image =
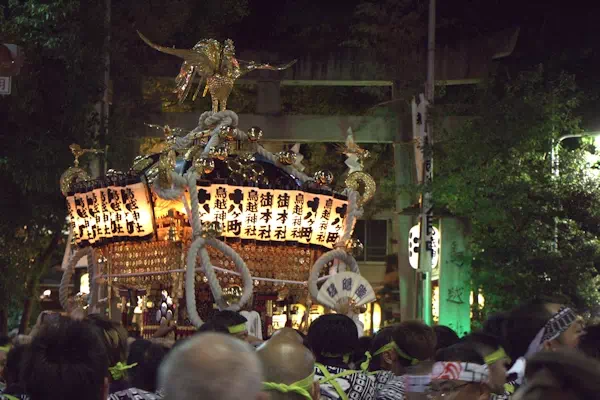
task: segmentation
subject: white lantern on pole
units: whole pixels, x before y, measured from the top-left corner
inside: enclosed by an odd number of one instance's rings
[[[420,236],[421,232],[420,227],[420,223],[411,228],[409,232],[408,246],[409,254],[409,260],[410,266],[414,269],[419,269],[419,258]],[[432,239],[432,246],[433,250],[432,263],[432,268],[436,268],[439,262],[439,251],[441,247],[441,237],[438,229],[433,226]]]

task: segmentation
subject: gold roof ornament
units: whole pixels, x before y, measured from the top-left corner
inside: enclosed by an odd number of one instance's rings
[[[73,184],[77,182],[86,181],[91,179],[87,172],[79,167],[79,158],[87,153],[99,154],[104,152],[102,150],[94,149],[83,149],[79,144],[71,144],[69,147],[74,157],[74,165],[68,169],[61,175],[60,182],[61,191],[65,197],[71,191]]]
[[[202,39],[191,49],[178,49],[161,46],[153,43],[138,31],[139,36],[151,47],[161,52],[179,57],[184,60],[179,74],[176,78],[177,92],[180,104],[184,101],[189,94],[196,73],[200,78],[200,82],[193,96],[193,101],[197,96],[203,81],[207,80],[203,95],[210,91],[212,102],[212,112],[226,111],[227,101],[236,79],[254,70],[272,70],[281,71],[290,67],[297,61],[294,60],[286,64],[277,66],[265,63],[239,60],[235,57],[235,49],[233,41],[229,39],[222,44],[214,39]]]

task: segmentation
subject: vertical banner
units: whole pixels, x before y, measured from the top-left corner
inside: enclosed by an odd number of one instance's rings
[[[244,202],[244,188],[237,186],[229,186],[229,192],[227,196],[227,211],[225,224],[223,226],[224,233],[229,237],[241,238],[242,234]]]
[[[279,241],[284,241],[288,239],[288,223],[291,218],[291,203],[292,205],[290,191],[284,190],[275,190],[274,193],[273,216],[273,222],[272,226],[273,230],[273,235],[272,240]]]
[[[433,209],[431,187],[433,180],[433,161],[431,151],[431,139],[429,134],[430,124],[428,123],[427,108],[429,103],[421,93],[418,105],[413,98],[412,105],[414,135],[419,138],[419,141],[423,164],[421,172],[420,182],[424,188],[421,207],[421,234],[420,232],[421,244],[419,254],[419,270],[423,272],[431,272],[432,259],[437,258],[436,250],[433,241]]]

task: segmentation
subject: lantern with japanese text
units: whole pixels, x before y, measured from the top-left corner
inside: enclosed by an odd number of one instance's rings
[[[419,224],[412,227],[409,232],[408,244],[409,254],[409,263],[413,269],[419,269],[419,247],[421,242],[420,239],[420,224]],[[441,238],[439,230],[435,227],[433,227],[432,238],[432,253],[431,264],[432,268],[436,268],[439,263],[439,254],[441,247]]]

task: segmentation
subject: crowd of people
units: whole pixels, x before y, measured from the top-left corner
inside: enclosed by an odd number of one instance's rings
[[[266,340],[249,335],[245,316],[231,311],[220,311],[191,337],[174,342],[128,338],[126,330],[119,324],[97,314],[78,318],[55,314],[53,318],[40,318],[29,336],[0,340],[0,378],[2,382],[0,398],[4,400],[140,400],[147,399],[184,400],[213,399],[334,400],[440,399],[463,400],[505,399],[526,400],[551,399],[600,399],[599,327],[586,325],[572,308],[550,301],[533,301],[508,312],[491,316],[481,330],[460,338],[452,329],[442,326],[430,327],[418,321],[407,321],[381,329],[372,337],[359,337],[357,326],[351,318],[340,314],[325,314],[311,324],[306,336],[290,328],[282,329]]]

